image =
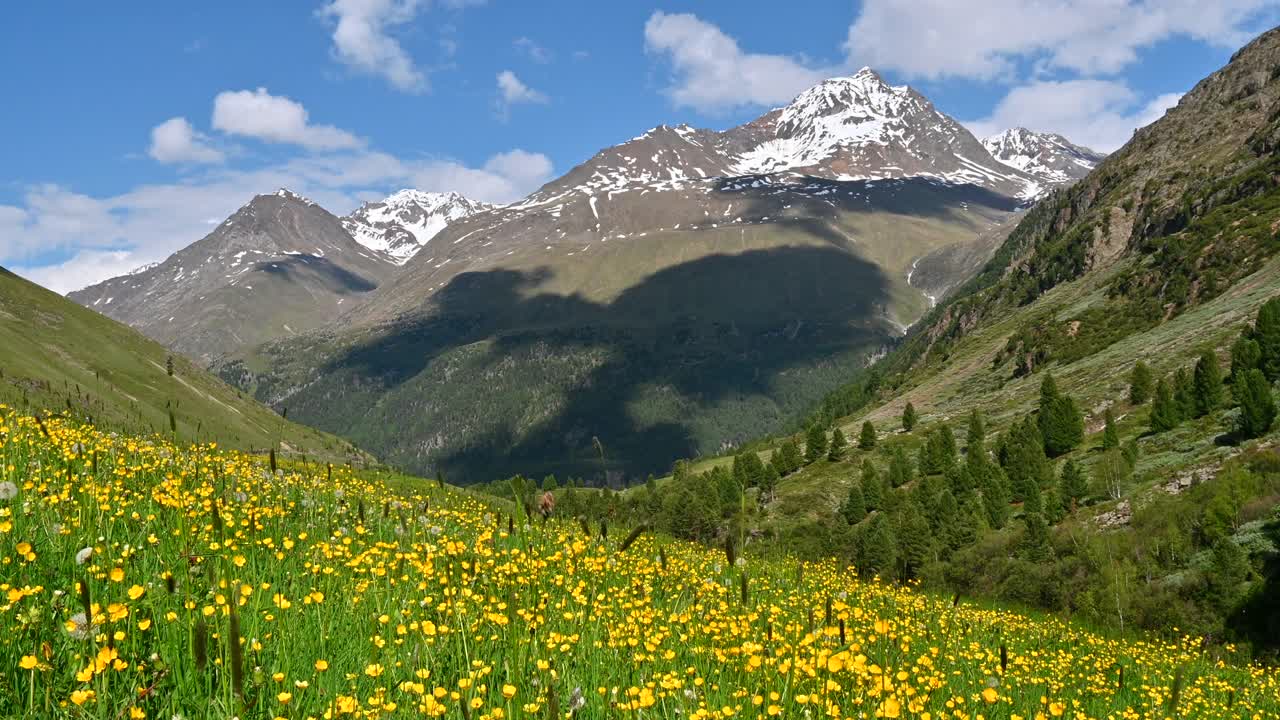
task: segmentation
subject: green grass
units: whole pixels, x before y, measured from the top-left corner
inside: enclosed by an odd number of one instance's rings
[[[429,483],[298,462],[270,474],[260,457],[109,435],[56,417],[44,423],[0,409],[0,664],[0,715],[67,719],[170,718],[444,717],[454,719],[732,717],[941,717],[957,706],[991,720],[1036,717],[1271,717],[1280,711],[1280,674],[1189,638],[1166,641],[1140,635],[1109,636],[1073,622],[856,578],[838,563],[753,558],[730,564],[723,552],[646,533],[625,541],[626,527],[583,529],[570,519],[507,518],[509,506]]]
[[[53,412],[70,411],[103,426],[138,434],[170,431],[170,407],[179,438],[213,441],[235,448],[264,451],[277,444],[284,452],[309,453],[314,456],[361,458],[363,454],[341,439],[282,419],[279,415],[185,359],[127,327],[0,269],[0,402],[35,411]],[[166,365],[172,355],[175,373],[169,377]]]

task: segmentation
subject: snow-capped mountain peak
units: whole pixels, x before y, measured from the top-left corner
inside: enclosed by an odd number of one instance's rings
[[[1015,127],[983,139],[983,145],[997,161],[1051,184],[1060,184],[1077,180],[1090,172],[1106,155],[1075,144],[1058,134],[1035,132],[1022,127]]]
[[[455,192],[438,193],[409,189],[403,189],[379,201],[365,203],[342,220],[343,225],[356,241],[369,248],[385,254],[401,265],[450,223],[472,215],[494,209],[496,206],[471,200]]]

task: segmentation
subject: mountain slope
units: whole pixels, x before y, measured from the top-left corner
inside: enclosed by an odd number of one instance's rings
[[[940,590],[1017,601],[1120,627],[1168,628],[1273,654],[1280,648],[1280,629],[1271,610],[1280,599],[1280,426],[1250,436],[1240,431],[1239,389],[1208,368],[1233,366],[1242,334],[1262,336],[1252,327],[1264,305],[1280,296],[1280,41],[1280,29],[1254,40],[1088,176],[1027,212],[980,273],[927,314],[899,347],[826,400],[814,419],[818,432],[752,446],[764,461],[793,442],[805,447],[832,425],[854,439],[869,422],[877,440],[873,448],[849,448],[841,458],[821,457],[782,478],[747,521],[767,551],[823,555],[836,551],[856,566],[920,580]],[[1041,433],[1052,421],[1044,397],[1055,391],[1072,399],[1083,425],[1083,441],[1051,452]],[[1168,385],[1173,421],[1157,424],[1151,401],[1132,400],[1130,378],[1139,360]],[[665,509],[681,483],[669,482],[655,499],[637,488],[634,506]],[[711,478],[724,478],[734,459],[720,458],[682,469],[682,480],[719,468]],[[1065,495],[1068,462],[1082,473],[1077,495]],[[919,417],[913,430],[902,427],[908,402]],[[965,432],[976,410],[986,431]],[[979,452],[968,437],[985,440]]]
[[[1048,185],[1066,184],[1084,177],[1104,159],[1104,155],[1088,148],[1075,145],[1060,135],[1049,133],[1037,133],[1018,127],[984,139],[983,145],[997,161],[1033,176]]]
[[[394,258],[362,246],[350,237],[340,220],[307,199],[283,190],[274,194],[258,196],[218,226],[212,233],[159,263],[69,294],[70,299],[132,326],[165,345],[205,364],[221,353],[317,327],[366,294],[396,270]]]
[[[343,226],[357,242],[370,249],[388,256],[398,263],[403,264],[450,223],[469,216],[492,209],[492,205],[471,200],[455,192],[435,193],[406,189],[397,192],[378,202],[366,202],[342,220]]]
[[[708,452],[793,423],[809,404],[917,320],[945,290],[967,279],[999,243],[1008,219],[1041,187],[1039,179],[997,162],[968,131],[909,88],[891,88],[871,71],[821,83],[787,106],[726,132],[662,126],[600,153],[517,203],[453,221],[373,294],[324,330],[261,347],[219,364],[221,375],[316,425],[354,439],[396,463],[427,474],[442,469],[459,482],[523,472],[618,478],[664,470],[675,456]],[[913,266],[924,257],[949,251],[965,261],[933,263],[927,286],[915,286]]]
[[[358,459],[364,456],[342,440],[288,421],[182,357],[173,355],[174,375],[167,374],[168,351],[135,330],[78,305],[0,268],[0,403],[34,412],[59,412],[69,410],[81,417],[91,418],[100,427],[141,434],[170,431],[170,407],[180,440],[214,441],[230,447],[263,450],[279,442],[286,449],[321,457]]]

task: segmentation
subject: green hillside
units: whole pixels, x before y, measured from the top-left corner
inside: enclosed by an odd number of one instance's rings
[[[336,457],[363,457],[349,442],[280,418],[278,414],[230,387],[180,355],[173,354],[136,331],[25,280],[0,267],[0,403],[35,412],[70,412],[104,427],[134,434],[171,433],[171,416],[179,439],[215,441],[239,449],[264,451],[278,443],[282,450]],[[171,360],[174,374],[167,371]]]
[[[456,483],[484,481],[519,473],[587,476],[599,482],[665,471],[677,457],[710,453],[795,424],[823,397],[930,308],[927,297],[906,281],[913,259],[943,248],[989,241],[984,233],[1008,216],[1013,203],[988,192],[927,182],[905,182],[888,185],[828,182],[830,192],[875,194],[823,220],[789,218],[757,224],[690,230],[667,230],[595,245],[584,255],[560,254],[530,243],[501,256],[500,266],[463,271],[430,296],[430,309],[380,325],[339,327],[266,345],[215,368],[221,377],[305,422],[350,439],[396,465],[430,476],[441,470]]]
[[[1084,180],[1030,210],[979,275],[928,315],[896,349],[827,398],[797,434],[743,446],[735,454],[678,463],[672,477],[618,494],[563,489],[560,500],[589,514],[638,516],[679,535],[713,541],[737,540],[756,553],[843,557],[862,572],[1061,612],[1116,627],[1173,628],[1274,653],[1280,646],[1280,624],[1272,611],[1280,601],[1280,433],[1274,418],[1280,365],[1280,185],[1274,152],[1280,133],[1280,29],[1260,37]],[[1139,363],[1148,371],[1150,382],[1132,379]],[[838,429],[844,449],[829,450]],[[904,428],[908,405],[916,422]]]

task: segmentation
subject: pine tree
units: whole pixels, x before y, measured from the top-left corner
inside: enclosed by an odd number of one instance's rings
[[[867,510],[878,510],[884,508],[884,492],[883,483],[875,467],[869,459],[865,459],[862,464],[861,471],[861,488]]]
[[[765,472],[765,465],[756,452],[747,451],[741,455],[744,472],[744,487],[758,487],[763,480]]]
[[[980,452],[985,453],[985,435],[986,433],[985,424],[979,411],[976,408],[972,409],[968,419],[966,447],[966,455],[976,452]]]
[[[1107,450],[1114,449],[1120,447],[1120,441],[1117,427],[1116,427],[1114,415],[1110,407],[1105,410],[1104,419],[1104,429],[1102,443],[1102,449]]]
[[[1006,439],[1006,463],[1004,469],[1008,477],[1012,500],[1016,502],[1026,502],[1029,496],[1038,495],[1039,487],[1046,484],[1052,480],[1052,468],[1047,458],[1037,424],[1031,417],[1027,417],[1012,428]]]
[[[914,473],[911,464],[906,455],[902,447],[898,446],[894,450],[890,463],[889,472],[889,482],[891,488],[897,488],[907,484],[914,479]]]
[[[1009,512],[1009,497],[999,468],[995,468],[993,472],[988,474],[981,489],[983,507],[988,525],[995,529],[1003,528],[1007,521]]]
[[[828,450],[828,460],[832,462],[837,462],[841,461],[845,458],[847,447],[847,441],[840,427],[836,426],[833,431]]]
[[[877,434],[873,424],[867,419],[862,425],[859,437],[859,448],[864,451],[873,449],[876,445],[877,439]]]
[[[825,430],[821,425],[814,423],[809,429],[806,438],[805,462],[810,464],[825,457],[827,449],[827,439]]]
[[[1235,386],[1236,400],[1240,407],[1240,413],[1236,423],[1237,434],[1243,439],[1259,437],[1268,432],[1275,421],[1277,410],[1271,390],[1271,385],[1261,370],[1254,369],[1247,372],[1243,377],[1243,381]]]
[[[1039,409],[1037,420],[1046,453],[1051,457],[1059,456],[1078,446],[1083,439],[1083,418],[1073,399],[1060,393],[1051,374],[1046,374],[1041,386]]]
[[[1088,481],[1082,469],[1072,460],[1068,459],[1063,466],[1059,481],[1058,496],[1064,511],[1073,513],[1079,502],[1086,494],[1088,490]]]
[[[780,475],[776,466],[772,462],[765,465],[759,485],[760,492],[759,496],[763,502],[767,502],[771,500],[777,485],[780,479]]]
[[[932,512],[929,517],[934,536],[941,539],[943,544],[950,547],[947,537],[950,528],[958,522],[959,514],[958,502],[955,495],[950,489],[944,488],[938,496],[933,504]]]
[[[928,434],[925,444],[920,450],[918,463],[921,474],[928,475],[942,473],[955,462],[956,446],[954,437],[948,424],[943,424]]]
[[[897,539],[885,515],[880,514],[872,519],[861,544],[859,571],[866,577],[888,573],[895,567],[897,558]]]
[[[1149,420],[1151,432],[1158,433],[1168,431],[1176,427],[1181,421],[1179,406],[1173,397],[1173,393],[1167,381],[1162,378],[1156,384],[1154,397]]]
[[[861,521],[867,515],[867,509],[860,481],[854,480],[851,484],[846,497],[840,508],[840,512],[848,524],[853,525]]]
[[[1043,515],[1046,522],[1050,525],[1056,525],[1062,521],[1066,516],[1064,508],[1064,501],[1061,495],[1061,487],[1056,487],[1046,494],[1043,511]]]
[[[1197,416],[1204,416],[1217,409],[1221,403],[1223,398],[1222,378],[1216,354],[1210,350],[1206,350],[1201,355],[1195,367],[1193,380],[1195,412]]]
[[[932,557],[932,530],[927,519],[915,502],[908,500],[898,517],[898,526],[896,531],[899,559],[905,577],[910,578],[917,577],[920,571]]]
[[[1280,297],[1272,297],[1259,310],[1252,335],[1260,350],[1260,362],[1259,367],[1268,381],[1273,382],[1280,378]]]
[[[1051,556],[1052,550],[1048,526],[1040,514],[1033,512],[1024,516],[1025,531],[1021,548],[1022,555],[1027,559],[1034,562],[1044,562]]]
[[[1150,368],[1142,361],[1138,361],[1134,366],[1130,376],[1130,384],[1129,399],[1132,405],[1142,405],[1151,398],[1153,377]]]
[[[781,463],[777,466],[780,476],[786,476],[800,469],[803,464],[803,457],[796,442],[792,439],[788,438],[778,449]]]
[[[947,543],[950,548],[954,550],[969,546],[976,542],[986,522],[981,506],[981,500],[971,493],[961,501],[956,521],[951,527],[946,529]]]
[[[904,431],[911,432],[917,423],[917,416],[916,411],[912,403],[908,402],[904,409],[902,417],[902,426]]]
[[[1185,368],[1179,368],[1174,374],[1172,390],[1177,409],[1180,422],[1196,416],[1196,411],[1194,385],[1191,373]]]
[[[1246,334],[1242,334],[1231,347],[1231,358],[1230,379],[1232,383],[1238,382],[1250,369],[1260,369],[1261,359],[1261,350],[1257,342]]]

